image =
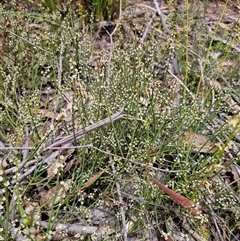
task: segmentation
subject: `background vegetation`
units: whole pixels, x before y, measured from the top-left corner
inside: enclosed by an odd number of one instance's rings
[[[0,162],[0,240],[203,240],[240,240],[240,212],[239,208],[240,182],[239,137],[240,123],[239,117],[240,89],[239,3],[233,1],[165,1],[161,3],[148,1],[56,1],[52,0],[38,1],[15,1],[0,4]],[[175,192],[170,194],[160,190],[158,181]],[[194,209],[181,201],[185,196]],[[104,122],[98,122],[108,117]]]

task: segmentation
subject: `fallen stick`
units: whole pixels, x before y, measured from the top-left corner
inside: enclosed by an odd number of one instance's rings
[[[120,110],[115,113],[109,117],[108,117],[93,124],[85,128],[83,128],[76,132],[75,135],[73,134],[66,136],[64,136],[59,140],[50,145],[45,147],[43,151],[54,149],[56,148],[57,150],[53,152],[48,156],[45,156],[40,159],[42,160],[31,160],[30,163],[35,165],[18,177],[18,182],[20,182],[23,180],[34,171],[37,167],[38,166],[44,164],[48,164],[52,162],[63,150],[68,148],[75,140],[78,140],[82,138],[86,133],[91,131],[102,126],[106,125],[123,117],[123,113],[124,107],[121,107]],[[28,162],[24,161],[25,162],[20,163],[18,167],[18,171],[19,171],[26,165],[28,165]],[[14,167],[15,168],[10,168],[5,170],[5,174],[10,174],[14,169],[14,172],[16,168]],[[11,148],[14,149],[14,147]]]

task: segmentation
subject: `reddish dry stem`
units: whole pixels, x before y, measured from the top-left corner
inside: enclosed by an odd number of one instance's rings
[[[159,188],[168,195],[176,202],[185,208],[190,210],[191,214],[195,216],[197,216],[201,213],[200,212],[197,208],[192,208],[195,206],[194,202],[193,202],[185,197],[177,193],[164,185],[150,175],[146,169],[146,173],[155,184],[158,185]]]

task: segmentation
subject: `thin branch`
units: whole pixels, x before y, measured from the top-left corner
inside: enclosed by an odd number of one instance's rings
[[[222,241],[226,240],[222,237],[222,235],[220,229],[215,217],[216,215],[213,210],[210,204],[211,203],[211,199],[210,201],[209,197],[206,197],[207,201],[206,204],[208,204],[209,209],[210,207],[210,211],[214,224],[214,225],[218,234],[219,239]]]
[[[69,233],[70,234],[93,234],[97,232],[98,230],[98,228],[93,226],[83,226],[82,224],[74,223],[76,224],[71,224],[70,224],[55,223],[50,225],[53,225],[53,229],[60,231],[64,231]],[[40,226],[44,228],[48,228],[49,226],[49,222],[43,221],[39,221]]]
[[[166,22],[166,17],[163,13],[160,8],[157,0],[153,0],[154,3],[158,13],[161,19],[161,22],[164,30],[169,34],[171,34],[171,32],[169,28],[167,27]]]
[[[119,119],[123,117],[123,114],[124,106],[120,108],[121,109],[111,116],[97,122],[85,128],[81,129],[75,133],[75,137],[73,134],[63,137],[58,141],[46,147],[44,150],[47,150],[47,148],[55,147],[64,145],[66,143],[70,142],[72,143],[76,137],[76,141],[77,140],[81,139],[85,134],[86,133],[91,131],[95,129],[110,123]]]
[[[58,83],[57,92],[59,92],[60,94],[61,86],[63,69],[62,67],[63,51],[64,47],[63,40],[63,34],[61,31],[60,45],[60,49],[59,60],[57,61],[56,62],[58,73]],[[54,106],[53,113],[57,113],[57,111],[59,104],[60,97],[61,96],[57,95],[57,101],[56,101]],[[51,126],[54,126],[55,116],[55,114],[54,114],[51,119]],[[53,138],[56,132],[56,131],[55,128],[50,134]]]
[[[7,224],[7,221],[4,221],[2,225],[3,225],[3,228],[9,230],[10,234],[12,239],[18,241],[23,241],[24,239],[24,237],[20,230],[15,227],[9,222]]]
[[[167,173],[178,173],[185,172],[182,170],[170,170],[166,169],[156,168],[151,165],[147,165],[141,162],[139,162],[135,160],[126,158],[118,155],[101,149],[92,145],[93,144],[89,144],[87,145],[70,146],[52,147],[47,147],[46,150],[64,150],[71,149],[88,148],[92,148],[96,150],[109,156],[115,157],[120,159],[123,160],[131,162],[136,165],[141,167],[146,168],[146,167],[150,169]],[[7,147],[5,148],[0,148],[0,149],[7,150],[22,150],[25,148],[23,147]],[[30,161],[29,161],[25,164],[28,166],[32,165],[39,161],[40,160],[35,159]],[[15,167],[11,167],[13,168],[6,169],[5,172],[6,175],[11,173],[17,168]],[[43,159],[48,161],[53,158],[46,157],[43,157]],[[19,168],[23,168],[21,167],[26,163],[24,162],[23,162],[19,164]],[[29,150],[34,150],[37,148],[32,147],[28,147]]]
[[[76,132],[75,135],[73,134],[63,137],[63,138],[49,146],[44,149],[43,151],[47,150],[47,148],[60,147],[58,146],[63,147],[63,149],[59,149],[59,148],[48,156],[43,157],[42,160],[35,160],[33,161],[38,162],[26,172],[18,177],[18,182],[20,182],[23,180],[35,170],[39,165],[44,164],[48,164],[52,162],[62,151],[70,146],[74,141],[79,139],[83,137],[86,133],[91,131],[102,126],[110,123],[119,119],[123,117],[123,113],[124,107],[122,107],[121,109],[114,114],[109,117],[106,118],[91,125]],[[24,163],[19,165],[19,169],[20,169],[25,165],[25,161]],[[9,170],[6,170],[5,174],[9,173]]]
[[[150,31],[151,27],[153,21],[156,16],[156,15],[157,14],[153,13],[151,18],[147,24],[147,26],[144,32],[141,40],[142,40],[143,43],[146,39],[147,35]]]
[[[9,30],[6,30],[7,33],[8,31],[11,35],[15,36],[24,41],[27,43],[28,43],[36,48],[38,48],[38,49],[43,51],[44,52],[53,56],[55,60],[55,56],[54,56],[53,52],[50,52],[45,49],[41,48],[41,47],[30,41],[25,38],[22,37]],[[4,26],[3,28],[0,24],[0,28],[4,30]]]
[[[179,82],[190,95],[194,101],[196,99],[194,95],[182,81],[180,78],[179,78],[173,73],[169,70],[168,69],[168,73],[169,73]]]
[[[28,127],[26,124],[25,130],[26,138],[25,136],[25,141],[23,147],[23,148],[27,148],[25,149],[21,149],[23,150],[22,155],[23,153],[23,157],[22,160],[25,161],[26,161],[29,153],[29,148],[28,150],[29,146],[29,141],[30,137]]]
[[[43,150],[60,150],[73,149],[86,148],[93,147],[92,144],[87,144],[89,145],[79,145],[75,146],[63,147],[65,146],[57,147],[48,147]],[[0,150],[35,150],[38,148],[34,147],[4,147],[0,148]]]
[[[128,241],[127,232],[126,219],[125,214],[125,210],[123,205],[120,205],[120,209],[122,225],[123,240],[126,241]],[[118,195],[119,203],[123,203],[123,200],[121,194],[120,185],[116,180],[116,186]],[[112,157],[113,156],[109,156],[110,160],[113,173],[114,174],[116,174],[116,171]]]
[[[123,1],[121,0],[120,0],[119,7],[119,22],[122,18],[122,7],[123,3],[122,5]]]

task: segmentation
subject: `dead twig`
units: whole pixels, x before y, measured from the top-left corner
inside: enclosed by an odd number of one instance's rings
[[[51,225],[52,225],[55,230],[68,232],[70,234],[74,234],[72,235],[79,234],[93,234],[97,232],[98,228],[93,226],[84,226],[81,224],[76,223],[72,224],[65,224],[59,223],[49,224],[49,222],[43,221],[39,221],[40,226],[44,228],[48,228],[50,224]]]
[[[59,61],[56,61],[57,68],[58,72],[58,83],[57,92],[61,92],[60,91],[62,87],[61,84],[62,80],[62,76],[63,70],[62,66],[63,54],[64,47],[63,42],[63,33],[61,32],[60,44],[60,48]],[[53,113],[56,113],[58,108],[60,96],[58,94],[57,96],[57,100],[55,104],[54,103],[54,108]],[[55,116],[54,114],[51,119],[51,126],[54,126]],[[55,135],[55,131],[54,129],[51,133],[52,137],[53,136]]]
[[[124,241],[128,241],[127,231],[126,220],[125,213],[125,209],[123,205],[120,205],[120,209],[122,225],[122,229],[123,239]],[[118,195],[119,203],[124,203],[122,197],[120,188],[120,184],[116,181],[116,186]],[[116,171],[112,157],[113,156],[109,156],[110,160],[113,173],[114,174],[116,174]]]
[[[123,113],[124,107],[121,107],[120,110],[111,116],[97,122],[91,125],[76,132],[75,135],[73,134],[63,137],[59,140],[56,142],[46,147],[44,150],[47,150],[48,148],[61,146],[67,143],[71,143],[70,144],[74,141],[74,137],[77,140],[81,139],[85,134],[86,133],[91,131],[102,126],[110,123],[119,119],[123,117]]]
[[[147,165],[141,162],[139,162],[135,160],[126,158],[101,149],[92,145],[93,144],[90,144],[86,145],[69,146],[53,147],[48,147],[44,149],[49,150],[64,150],[71,149],[88,148],[92,148],[96,150],[109,156],[112,156],[118,158],[122,160],[130,161],[131,162],[137,166],[139,166],[143,168],[147,168],[146,167],[151,169],[154,170],[167,173],[176,173],[185,172],[182,170],[171,170],[158,168],[154,167],[151,165]],[[5,148],[0,148],[0,149],[5,150],[23,150],[27,148],[21,147],[3,147]],[[11,167],[13,168],[6,169],[5,172],[7,175],[13,172],[16,168],[17,167]],[[30,166],[31,165],[35,164],[38,160],[34,159],[35,160],[28,161],[26,165]],[[36,148],[32,147],[27,147],[28,150],[36,150]],[[25,163],[21,162],[23,163],[19,164],[19,168],[22,167]]]
[[[207,200],[206,203],[208,206],[210,210],[211,216],[214,223],[214,225],[216,229],[218,236],[221,241],[224,241],[225,239],[222,235],[218,224],[215,217],[216,215],[212,208],[210,204],[211,203],[211,199],[210,201],[209,197],[206,197]]]
[[[166,22],[166,17],[163,13],[160,8],[157,0],[153,0],[154,3],[158,13],[161,19],[161,22],[164,30],[169,34],[171,34],[171,32],[169,28],[167,27]]]
[[[18,182],[20,182],[23,180],[35,170],[39,165],[51,163],[62,151],[70,146],[75,140],[79,140],[80,138],[84,137],[85,133],[89,132],[104,125],[108,124],[119,119],[123,117],[123,113],[124,107],[122,107],[121,109],[114,114],[113,115],[95,123],[85,128],[78,131],[74,134],[69,135],[64,137],[58,141],[45,148],[43,151],[48,150],[47,148],[60,147],[58,146],[63,147],[63,149],[59,149],[59,148],[48,156],[46,156],[39,160],[35,160],[37,163],[26,172],[18,177]],[[26,163],[22,163],[19,167],[19,170],[23,167]],[[5,172],[6,174],[10,172]]]
[[[29,132],[27,124],[25,130],[26,135],[25,140],[23,147],[27,148],[25,149],[21,149],[23,150],[22,155],[23,153],[23,161],[26,161],[29,153],[29,148],[28,150],[29,145],[29,141],[30,137]]]
[[[193,93],[189,90],[187,86],[185,86],[185,85],[180,78],[179,78],[173,73],[169,70],[168,69],[168,73],[169,73],[179,82],[190,95],[194,101],[196,99]]]
[[[4,223],[3,221],[3,225],[2,223],[4,229],[7,230],[9,230],[10,235],[13,240],[20,241],[24,240],[24,237],[20,230],[19,230],[10,223],[6,221]]]
[[[141,39],[143,43],[146,39],[147,35],[150,31],[152,24],[153,21],[156,16],[156,15],[157,14],[153,13],[151,18],[147,24],[147,26],[142,36],[142,39]]]

